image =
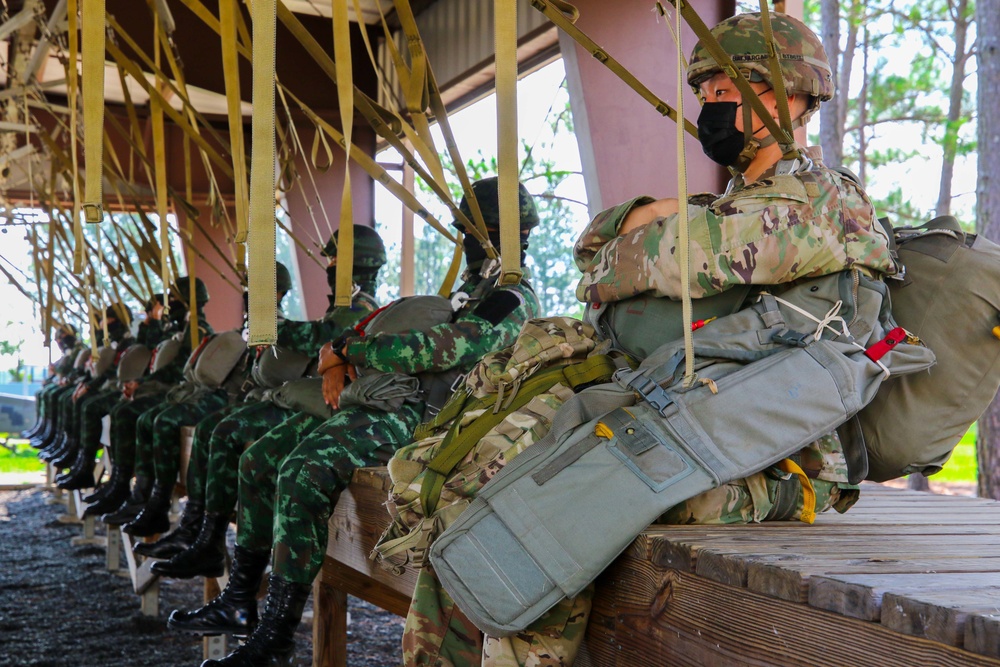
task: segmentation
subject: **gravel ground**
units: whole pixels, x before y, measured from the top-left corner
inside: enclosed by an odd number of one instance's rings
[[[193,608],[202,605],[202,581],[161,580],[158,617],[143,616],[129,579],[105,570],[105,548],[97,546],[72,546],[71,539],[81,534],[80,526],[58,521],[65,507],[46,503],[51,495],[36,488],[0,492],[0,664],[4,667],[107,667],[111,665],[141,665],[145,667],[187,667],[200,665],[202,657],[201,639],[167,630],[165,621],[173,608]],[[348,667],[385,667],[398,664],[402,620],[351,597],[348,655]],[[311,665],[311,623],[302,623],[297,634],[296,665]],[[311,600],[305,611],[311,612]]]

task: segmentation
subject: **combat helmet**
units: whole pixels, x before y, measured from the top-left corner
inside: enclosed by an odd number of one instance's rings
[[[287,267],[282,262],[276,262],[275,268],[276,270],[276,292],[287,292],[292,290],[293,284],[291,274]]]
[[[789,93],[801,93],[810,96],[810,111],[815,110],[821,102],[832,99],[835,89],[830,63],[820,38],[801,21],[785,14],[771,12],[770,16],[773,36],[778,55],[785,89]],[[763,81],[773,86],[768,58],[769,52],[760,12],[739,14],[723,20],[710,31],[740,71],[751,81]],[[687,81],[698,93],[698,85],[723,69],[700,40],[692,52],[687,69]]]
[[[131,309],[124,302],[115,302],[107,307],[104,313],[105,319],[113,318],[127,327],[131,324],[133,317]]]
[[[475,181],[471,186],[488,230],[498,230],[500,225],[498,180],[496,176]],[[518,184],[520,223],[520,231],[530,230],[537,226],[540,221],[534,200],[522,183]],[[460,203],[459,210],[473,221],[471,210],[466,198],[464,196]],[[462,231],[466,231],[461,223],[457,220],[453,220],[452,225]]]
[[[387,256],[385,246],[379,234],[373,228],[356,224],[353,228],[354,239],[353,250],[353,269],[371,269],[376,270],[382,267],[387,261]],[[322,254],[327,257],[332,258],[337,256],[339,228],[333,234],[323,249]]]
[[[178,278],[171,288],[174,298],[179,297],[181,301],[187,302],[190,289],[190,276],[183,276]],[[209,294],[205,283],[199,278],[195,278],[195,288],[196,302],[198,306],[202,306],[209,301]]]

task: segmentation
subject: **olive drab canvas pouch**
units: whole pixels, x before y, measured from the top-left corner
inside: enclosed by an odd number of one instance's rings
[[[561,598],[578,594],[651,522],[676,504],[733,480],[748,477],[788,457],[855,415],[873,396],[887,376],[927,369],[935,360],[928,348],[904,338],[885,343],[894,326],[884,307],[885,288],[855,271],[795,283],[778,294],[764,294],[753,306],[714,321],[694,333],[695,381],[683,378],[684,344],[679,340],[662,345],[634,371],[618,371],[614,382],[585,390],[562,405],[548,434],[488,482],[465,512],[432,544],[430,560],[439,579],[468,617],[490,636],[505,636],[525,628]],[[568,515],[587,516],[587,531],[564,519]]]
[[[393,485],[387,505],[393,520],[371,555],[391,570],[409,563],[423,566],[428,548],[435,538],[457,518],[479,491],[503,467],[548,432],[557,411],[574,393],[574,386],[608,379],[615,368],[608,356],[589,357],[595,346],[592,328],[573,318],[560,317],[528,320],[511,347],[489,354],[474,367],[434,421],[419,427],[416,441],[397,451],[387,466]]]
[[[938,363],[927,372],[893,378],[886,382],[859,417],[869,460],[869,480],[882,481],[913,473],[932,474],[940,470],[971,424],[976,421],[995,396],[1000,385],[1000,341],[995,330],[1000,321],[1000,246],[980,235],[966,234],[955,218],[946,215],[920,226],[894,229],[900,262],[906,270],[898,279],[888,279],[894,318],[901,326],[919,336],[937,355]]]

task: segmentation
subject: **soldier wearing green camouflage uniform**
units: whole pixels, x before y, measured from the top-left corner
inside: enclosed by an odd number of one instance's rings
[[[278,405],[270,399],[252,400],[261,392],[253,390],[245,403],[237,403],[215,414],[196,428],[187,475],[188,500],[179,528],[155,543],[136,545],[136,553],[171,560],[153,565],[158,574],[171,577],[218,576],[224,566],[226,554],[225,532],[236,504],[239,457],[247,446],[287,418],[294,415],[296,411]],[[278,348],[313,358],[324,342],[340,337],[378,307],[373,296],[377,288],[378,270],[387,262],[384,244],[376,230],[355,224],[353,277],[355,288],[351,306],[335,306],[332,296],[327,313],[322,320],[301,322],[285,320],[278,324]],[[328,283],[334,290],[338,233],[334,232],[322,252],[329,258]],[[272,350],[263,349],[259,354],[273,354]]]
[[[165,366],[126,385],[123,390],[125,400],[118,403],[111,412],[111,437],[112,458],[116,469],[121,466],[118,476],[111,479],[118,481],[116,491],[85,510],[93,515],[103,514],[102,520],[111,525],[120,525],[136,518],[151,494],[154,472],[151,452],[144,452],[141,458],[137,457],[136,445],[138,421],[144,412],[162,406],[167,391],[183,379],[183,368],[192,351],[190,327],[198,326],[199,341],[215,332],[206,320],[203,308],[209,297],[206,287],[200,278],[195,278],[196,304],[194,309],[188,309],[190,279],[183,275],[170,287],[168,299],[170,322],[162,322],[162,307],[155,308],[150,323],[152,334],[162,326],[170,338],[177,338],[179,349],[175,358]],[[135,484],[130,495],[128,483],[134,473]]]
[[[36,425],[22,433],[22,437],[26,438],[39,445],[44,441],[44,434],[52,428],[52,417],[53,411],[52,402],[59,390],[64,388],[74,373],[74,367],[77,356],[84,348],[78,338],[76,328],[68,324],[59,327],[56,336],[56,343],[63,355],[49,367],[50,373],[41,390],[36,393]]]
[[[73,465],[74,469],[57,477],[57,484],[65,489],[68,482],[78,481],[81,468],[92,478],[93,452],[89,452],[91,456],[89,466],[85,467],[82,459],[86,453],[81,446],[80,431],[84,406],[101,398],[100,393],[116,374],[117,364],[122,352],[132,343],[132,335],[129,329],[132,315],[130,309],[124,304],[119,302],[108,307],[101,318],[106,326],[110,341],[100,347],[98,358],[91,360],[91,372],[89,377],[78,384],[69,398],[63,400],[61,422],[62,426],[61,443],[58,450],[54,449],[43,452],[41,458],[50,462],[59,470]],[[70,485],[74,488],[83,487]]]
[[[240,494],[236,554],[230,586],[215,600],[193,613],[173,612],[170,625],[186,630],[245,632],[256,620],[256,603],[248,594],[258,586],[269,559],[272,566],[264,615],[245,645],[222,661],[207,661],[205,665],[245,665],[272,664],[289,656],[293,648],[293,636],[312,583],[323,562],[327,541],[327,525],[341,491],[348,485],[354,468],[386,462],[397,448],[407,443],[424,412],[424,396],[419,396],[388,412],[369,405],[344,406],[301,441],[267,435],[249,448],[240,461]],[[486,251],[470,234],[464,244],[468,268],[453,303],[461,303],[449,322],[436,325],[425,332],[371,333],[364,337],[350,336],[333,344],[330,355],[321,355],[321,371],[325,365],[324,394],[331,406],[338,409],[343,378],[350,367],[409,375],[470,369],[484,354],[512,343],[525,320],[536,316],[539,308],[536,296],[526,283],[508,287],[497,287],[488,267],[484,269]],[[472,185],[493,243],[498,243],[499,223],[497,179],[485,179]],[[524,251],[530,230],[539,223],[534,204],[523,185],[520,189],[520,218]],[[470,207],[463,198],[461,209],[471,219]],[[277,432],[288,429],[287,422]]]
[[[699,136],[707,156],[736,171],[724,196],[693,196],[690,212],[691,296],[707,297],[739,285],[775,284],[857,268],[873,277],[894,271],[885,236],[880,232],[871,202],[856,180],[822,166],[818,150],[809,150],[797,164],[779,164],[783,154],[755,114],[737,115],[743,97],[700,43],[689,61],[688,80],[705,102],[699,121]],[[403,635],[404,664],[410,666],[554,667],[572,664],[586,628],[594,586],[575,597],[563,600],[525,630],[507,638],[482,638],[477,628],[457,609],[428,566],[421,570]],[[582,234],[575,248],[577,263],[584,274],[578,289],[579,298],[594,305],[642,294],[677,299],[682,296],[677,255],[677,200],[640,197],[599,214]],[[717,488],[675,506],[659,520],[666,523],[726,524],[770,520],[800,520],[811,523],[814,513],[831,508],[844,512],[858,499],[858,487],[848,484],[847,461],[835,432],[808,446],[794,457],[753,476]],[[794,125],[798,127],[834,91],[829,65],[819,39],[800,21],[775,13],[771,18],[776,46],[784,57],[781,67]],[[774,118],[778,116],[767,60],[768,49],[758,14],[743,14],[722,22],[711,31],[740,68]]]

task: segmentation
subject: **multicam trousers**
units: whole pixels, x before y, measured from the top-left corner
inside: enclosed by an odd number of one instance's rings
[[[181,427],[195,425],[205,417],[223,408],[228,401],[228,396],[224,390],[215,390],[202,392],[179,403],[167,402],[144,412],[137,421],[137,443],[138,459],[143,460],[151,458],[153,462],[153,472],[155,479],[163,482],[176,480],[180,467]]]
[[[273,547],[272,572],[289,581],[307,584],[312,582],[322,565],[328,539],[328,522],[341,492],[349,483],[354,470],[359,467],[386,464],[396,450],[409,442],[423,412],[423,405],[406,404],[396,412],[389,413],[365,407],[345,408],[320,424],[304,439],[287,432],[290,419],[276,429],[287,433],[274,438],[274,430],[250,447],[240,460],[240,510],[237,534],[241,547],[260,550]]]
[[[585,632],[593,595],[593,584],[576,597],[564,599],[524,631],[505,638],[482,637],[477,629],[460,613],[429,567],[420,572],[404,627],[403,644],[404,666],[409,667],[559,667],[572,664]],[[660,517],[659,523],[688,524],[733,524],[769,520],[799,520],[804,518],[807,493],[799,479],[774,467],[765,471],[719,487],[679,504]],[[809,485],[815,495],[815,513],[832,508],[844,513],[857,501],[858,489],[841,483],[813,479]]]

